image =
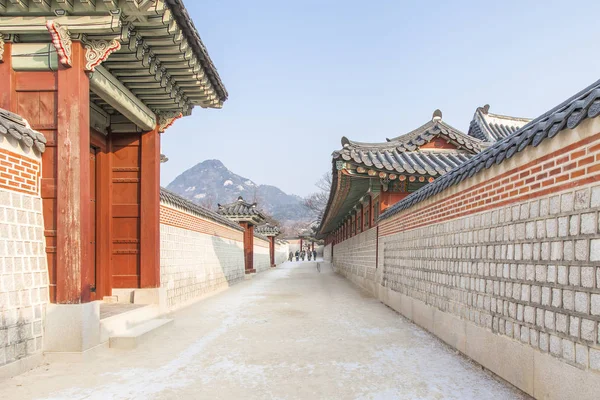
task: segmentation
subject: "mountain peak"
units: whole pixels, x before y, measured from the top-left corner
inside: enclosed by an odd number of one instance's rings
[[[210,160],[206,160],[197,164],[197,166],[209,167],[214,168],[225,168],[224,164],[219,160],[217,159],[208,159]]]
[[[168,189],[194,202],[210,209],[215,209],[218,204],[227,204],[232,203],[242,198],[250,203],[258,203],[258,207],[283,223],[287,221],[302,221],[311,219],[310,212],[303,206],[302,199],[294,195],[288,195],[275,186],[265,185],[258,185],[251,180],[236,174],[227,169],[220,160],[212,159],[204,161],[185,171],[166,187]]]

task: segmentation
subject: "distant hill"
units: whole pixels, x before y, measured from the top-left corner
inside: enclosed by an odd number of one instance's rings
[[[303,206],[303,199],[296,195],[287,194],[275,186],[257,184],[250,180],[234,173],[225,167],[220,160],[206,160],[185,171],[166,187],[168,189],[196,203],[216,211],[217,203],[224,204],[233,202],[240,196],[250,202],[257,201],[259,209],[263,210],[285,225],[291,222],[306,221],[311,220],[311,212]]]

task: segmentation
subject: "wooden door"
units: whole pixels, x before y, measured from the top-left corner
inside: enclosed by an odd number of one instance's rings
[[[112,218],[113,222],[112,229],[113,250],[112,267],[112,288],[140,288],[140,133],[112,134]]]
[[[88,252],[89,256],[87,261],[90,280],[90,300],[97,300],[97,293],[102,293],[102,289],[97,287],[100,280],[98,279],[97,252],[97,214],[98,210],[97,205],[97,156],[96,158],[97,150],[95,147],[90,147],[90,157],[89,161],[90,165],[90,199],[89,218],[90,222],[89,227],[90,231],[89,236],[90,240]]]

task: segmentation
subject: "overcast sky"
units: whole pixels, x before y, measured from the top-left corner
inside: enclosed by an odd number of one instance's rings
[[[342,135],[354,140],[376,142],[405,133],[427,122],[436,108],[441,108],[445,122],[466,132],[476,107],[490,103],[490,112],[517,116],[536,117],[600,78],[600,44],[598,40],[598,20],[600,1],[577,1],[576,6],[564,1],[485,1],[317,0],[186,0],[186,5],[229,93],[229,99],[221,110],[195,109],[192,116],[177,121],[162,137],[162,151],[171,159],[161,167],[163,187],[186,169],[206,159],[219,159],[232,171],[261,184],[273,184],[288,192],[303,196],[315,190],[314,182],[331,167],[331,152],[339,148]]]

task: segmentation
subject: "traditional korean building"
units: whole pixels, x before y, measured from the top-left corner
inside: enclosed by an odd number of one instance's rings
[[[493,143],[502,139],[512,134],[531,121],[531,119],[527,118],[515,117],[489,113],[490,106],[487,103],[485,106],[477,108],[470,124],[468,134],[487,143]]]
[[[333,153],[333,180],[329,200],[319,228],[319,236],[326,238],[326,244],[339,242],[375,226],[378,216],[389,207],[425,185],[465,162],[480,152],[486,145],[482,140],[466,134],[451,126],[442,120],[441,110],[436,110],[433,114],[432,119],[411,132],[392,138],[380,143],[364,143],[342,138],[342,149]]]
[[[190,115],[194,107],[221,108],[228,94],[181,0],[123,1],[78,1],[20,0],[0,2],[0,95],[1,133],[18,141],[11,145],[11,153],[41,156],[41,175],[36,178],[40,185],[38,193],[32,189],[32,195],[41,198],[43,237],[47,265],[50,303],[45,328],[45,349],[51,351],[82,351],[97,343],[98,305],[93,303],[113,294],[114,289],[134,289],[150,293],[160,290],[159,169],[161,161],[160,135],[179,118]],[[13,177],[20,175],[17,169],[6,173]],[[92,332],[92,338],[84,336],[86,331]]]
[[[158,250],[160,135],[178,118],[189,115],[194,107],[220,108],[227,97],[227,92],[181,0],[131,1],[26,1],[0,1],[0,107],[22,116],[47,138],[47,150],[43,156],[42,192],[47,253],[50,275],[50,299],[58,303],[76,303],[92,301],[111,294],[112,288],[153,288],[159,286]]]
[[[275,254],[276,250],[276,238],[280,233],[279,227],[274,226],[268,223],[256,227],[255,231],[256,233],[268,238],[269,242],[270,263],[272,267],[276,266]]]
[[[218,213],[230,220],[237,222],[244,230],[244,252],[245,270],[246,274],[256,273],[254,266],[254,249],[255,227],[264,223],[267,217],[257,208],[257,203],[247,203],[241,195],[236,202],[224,205],[218,204]]]

